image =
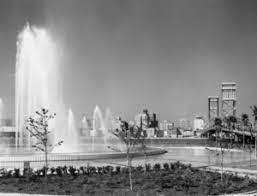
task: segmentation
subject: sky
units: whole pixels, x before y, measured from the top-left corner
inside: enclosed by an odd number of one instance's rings
[[[165,119],[175,121],[181,118],[191,118],[196,115],[202,115],[207,117],[207,96],[220,95],[220,82],[236,82],[238,87],[237,94],[237,114],[244,112],[250,114],[249,106],[257,103],[257,2],[248,0],[242,1],[232,0],[116,0],[0,0],[0,96],[5,104],[5,113],[6,117],[14,118],[15,108],[15,68],[17,35],[22,29],[26,22],[47,29],[59,47],[58,55],[63,88],[63,100],[66,105],[72,108],[78,120],[84,114],[91,116],[95,105],[99,105],[103,110],[109,106],[114,114],[128,120],[133,119],[135,114],[140,113],[145,107],[151,112],[155,112],[160,120]]]

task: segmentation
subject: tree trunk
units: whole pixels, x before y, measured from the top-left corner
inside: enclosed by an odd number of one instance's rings
[[[127,146],[128,150],[127,148],[127,159],[128,163],[129,175],[130,188],[131,192],[133,189],[132,178],[131,163],[130,151],[129,148],[131,147]]]
[[[222,147],[221,150],[221,160],[222,158],[221,163],[221,182],[223,182],[223,152],[224,154]]]
[[[255,132],[254,136],[255,134],[255,142],[254,146],[255,152],[255,159],[257,159],[257,134]]]
[[[243,130],[243,148],[245,148],[245,130]]]
[[[146,158],[147,158],[146,154],[146,150],[144,148],[144,159],[145,165],[145,169],[144,173],[146,173],[146,166],[147,162]]]
[[[131,163],[131,159],[129,159],[129,174],[130,184],[130,188],[131,192],[133,189],[132,176],[132,172]]]
[[[48,154],[47,149],[48,151],[47,146],[46,144],[45,146],[45,179],[47,182],[47,175],[48,161]]]
[[[218,146],[218,131],[216,129],[216,149]]]
[[[224,159],[223,158],[224,152],[223,148],[222,143],[223,138],[222,129],[221,129],[220,133],[221,131],[220,144],[220,149],[221,153],[220,151],[221,155],[221,182],[223,182],[223,165]]]
[[[251,136],[250,149],[250,169],[251,167],[251,159],[252,145],[252,134],[251,132]]]

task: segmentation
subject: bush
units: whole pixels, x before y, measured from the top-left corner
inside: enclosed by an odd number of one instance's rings
[[[145,164],[145,169],[147,172],[151,171],[151,164]]]
[[[128,167],[122,167],[121,172],[124,174],[128,174],[129,172],[129,171]]]
[[[179,169],[181,165],[180,161],[178,161],[174,163],[174,169]]]
[[[41,174],[41,169],[36,169],[38,170],[34,171],[35,175],[39,177]]]
[[[56,169],[56,172],[59,177],[63,176],[63,171],[61,167],[59,165]]]
[[[29,177],[30,176],[33,174],[34,174],[32,169],[30,168],[24,168],[23,171],[23,176]]]
[[[120,166],[116,166],[116,174],[119,174],[121,171],[121,167]]]
[[[158,163],[157,162],[154,166],[154,170],[158,172],[159,170],[160,172],[161,167],[162,166]]]
[[[171,170],[175,170],[175,164],[174,163],[170,163],[170,168]]]
[[[97,172],[98,174],[102,174],[103,172],[103,167],[97,167]]]
[[[75,168],[72,166],[71,165],[68,169],[68,170],[71,176],[72,175],[74,177],[78,174],[75,172],[77,172],[76,168]]]
[[[164,162],[163,167],[165,170],[169,170],[169,164],[167,163],[165,163]]]
[[[96,167],[92,166],[90,166],[87,168],[89,175],[92,175],[96,173]]]
[[[62,169],[62,171],[64,175],[68,175],[68,170],[67,166],[63,166]]]
[[[19,178],[21,177],[21,174],[20,169],[16,169],[15,167],[14,172],[14,177]]]
[[[139,173],[143,172],[144,169],[142,169],[144,168],[140,165],[136,167],[136,172],[140,172]]]
[[[45,168],[47,167],[44,166],[41,170],[41,172],[43,176],[48,175],[46,173],[48,169],[48,167],[46,171]]]
[[[106,171],[107,173],[112,174],[114,169],[114,167],[112,166],[108,166],[110,165],[106,166]]]
[[[52,167],[53,168],[50,168],[51,175],[54,175],[56,171],[56,168]]]

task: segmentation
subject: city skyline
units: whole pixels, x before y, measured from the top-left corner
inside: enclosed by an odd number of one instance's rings
[[[114,1],[75,1],[71,2],[66,0],[46,1],[36,1],[28,0],[21,2],[4,0],[0,2],[0,22],[2,27],[0,31],[0,96],[6,105],[5,107],[6,117],[14,118],[15,70],[16,43],[18,34],[22,29],[26,22],[47,29],[55,40],[59,50],[60,75],[63,81],[63,96],[65,104],[72,108],[78,119],[84,114],[92,114],[95,105],[99,105],[103,110],[109,106],[114,115],[119,115],[126,120],[130,120],[145,108],[157,114],[160,120],[173,120],[192,117],[197,114],[207,117],[208,96],[220,96],[220,82],[236,82],[238,86],[237,97],[237,114],[250,112],[249,106],[257,103],[257,88],[256,84],[257,70],[256,62],[257,42],[257,15],[255,11],[257,4],[253,1],[247,1],[243,3],[239,1],[225,1],[219,0],[214,2],[201,0],[191,1]]]

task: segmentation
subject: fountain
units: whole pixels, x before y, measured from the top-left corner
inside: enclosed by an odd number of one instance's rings
[[[54,144],[62,140],[63,144],[49,153],[49,161],[53,161],[67,160],[72,161],[90,159],[121,157],[127,156],[123,149],[120,140],[112,134],[111,129],[120,125],[115,122],[110,109],[107,109],[104,117],[98,105],[94,108],[92,126],[86,117],[83,117],[82,124],[82,132],[77,128],[74,115],[71,109],[67,110],[63,103],[61,92],[61,81],[59,75],[56,47],[54,41],[46,30],[27,24],[18,36],[16,62],[16,73],[15,77],[16,81],[15,92],[15,150],[8,151],[8,154],[2,154],[0,165],[3,160],[14,160],[25,161],[42,160],[41,154],[37,154],[31,146],[35,141],[31,139],[30,135],[26,129],[26,119],[34,116],[36,111],[45,108],[57,114],[53,121],[48,125],[51,132],[50,141]],[[0,98],[0,116],[1,118],[3,105]],[[84,131],[92,128],[92,130],[88,130],[89,134],[84,135]],[[164,151],[157,150],[155,153],[163,153]],[[141,152],[136,152],[139,156]]]
[[[34,115],[36,111],[42,107],[57,113],[57,115],[50,129],[53,133],[53,142],[58,142],[59,140],[63,140],[63,146],[57,149],[58,152],[79,152],[79,141],[78,130],[75,125],[74,115],[71,109],[69,109],[68,115],[64,115],[66,110],[63,104],[60,89],[60,81],[56,51],[56,47],[53,40],[49,35],[46,30],[27,24],[19,35],[17,43],[16,70],[16,133],[15,142],[16,148],[22,147],[26,147],[30,148],[30,137],[25,128],[26,120],[29,117]],[[104,151],[107,145],[107,138],[110,134],[107,130],[111,128],[111,121],[112,117],[109,108],[106,113],[106,118],[104,119],[99,107],[96,105],[93,115],[93,120],[92,124],[93,128],[90,133],[92,140],[92,148],[101,144],[101,151]]]

